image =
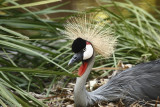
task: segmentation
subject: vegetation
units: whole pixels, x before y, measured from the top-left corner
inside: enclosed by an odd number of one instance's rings
[[[19,3],[12,0],[0,0],[0,103],[3,107],[12,106],[22,107],[39,106],[47,106],[46,102],[45,100],[41,101],[32,96],[29,92],[35,92],[33,93],[43,94],[47,97],[49,94],[53,85],[59,80],[65,80],[61,77],[67,76],[67,81],[63,82],[65,84],[71,79],[76,76],[71,73],[71,72],[76,70],[79,65],[71,67],[69,68],[67,64],[72,55],[70,47],[70,41],[66,40],[64,37],[57,29],[63,29],[64,20],[66,20],[68,16],[64,18],[60,18],[57,20],[51,18],[47,18],[47,14],[54,14],[60,12],[76,13],[76,11],[70,10],[63,10],[57,9],[62,6],[67,4],[61,4],[44,9],[35,11],[27,7],[42,5],[59,1],[60,0],[49,0],[31,3],[20,5]],[[98,14],[102,11],[107,17],[101,21],[110,23],[106,23],[106,28],[110,27],[114,30],[114,34],[118,39],[117,48],[114,55],[107,60],[99,55],[97,55],[95,67],[117,66],[117,61],[121,60],[126,63],[130,63],[135,64],[141,62],[152,60],[156,59],[160,57],[160,25],[159,18],[155,18],[150,14],[141,8],[137,7],[131,1],[126,1],[125,3],[119,2],[109,2],[105,5],[87,10],[88,13],[93,12]],[[91,75],[101,74],[99,75],[107,75],[107,72],[95,72]],[[109,10],[112,6],[118,10],[118,13]],[[160,11],[155,8],[157,7],[152,7],[155,11],[160,17]],[[121,11],[121,9],[127,11],[127,15],[124,15]]]

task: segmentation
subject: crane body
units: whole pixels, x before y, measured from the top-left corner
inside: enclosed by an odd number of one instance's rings
[[[88,64],[86,69],[85,70],[84,74],[80,75],[80,77],[77,77],[76,84],[74,90],[74,99],[76,107],[87,107],[99,102],[104,101],[117,101],[121,99],[121,100],[125,102],[126,105],[130,104],[136,101],[147,101],[156,100],[160,95],[160,60],[157,60],[141,64],[139,64],[133,67],[119,73],[115,76],[114,76],[109,80],[107,84],[105,84],[97,89],[91,92],[88,92],[86,89],[85,85],[89,74],[94,64],[95,60],[95,53],[93,53],[93,55],[86,61]],[[74,62],[79,61],[83,55],[76,57],[75,56],[70,60],[71,64]],[[77,58],[76,60],[74,59]],[[73,62],[71,61],[74,60]]]
[[[156,100],[160,95],[160,60],[157,60],[145,63],[139,64],[133,67],[119,73],[112,77],[107,83],[95,90],[91,92],[87,92],[85,85],[88,77],[94,64],[95,60],[95,56],[97,53],[107,58],[108,57],[114,52],[114,48],[116,44],[116,38],[112,36],[112,35],[108,29],[107,30],[103,28],[105,25],[97,23],[91,19],[94,19],[90,16],[88,20],[85,15],[84,17],[72,18],[71,17],[71,21],[68,21],[66,27],[65,25],[66,31],[63,31],[67,38],[73,40],[72,49],[72,50],[75,54],[74,55],[69,62],[68,65],[70,65],[76,62],[81,61],[82,61],[82,64],[79,69],[78,73],[79,77],[77,77],[76,84],[74,90],[74,96],[75,106],[78,107],[86,107],[94,105],[96,103],[103,101],[117,101],[121,99],[127,105],[132,103],[136,101],[145,101]]]

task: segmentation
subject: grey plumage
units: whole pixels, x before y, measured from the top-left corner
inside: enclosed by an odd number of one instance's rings
[[[107,84],[106,84],[91,92],[87,92],[85,88],[85,84],[88,76],[94,63],[95,55],[93,55],[93,57],[89,60],[89,64],[83,76],[77,78],[76,85],[74,90],[75,102],[76,107],[86,107],[92,105],[97,102],[104,101],[116,101],[120,99],[122,99],[126,104],[130,104],[134,102],[134,101],[143,100],[147,101],[155,99],[157,99],[158,96],[160,96],[160,60],[158,60],[150,62],[137,65],[131,68],[126,70],[119,73],[115,76],[110,79]]]

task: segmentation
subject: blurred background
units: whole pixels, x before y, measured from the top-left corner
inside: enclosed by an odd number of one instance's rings
[[[114,1],[121,2],[125,2],[125,0],[64,0],[54,3],[47,4],[33,7],[31,7],[32,11],[35,11],[50,7],[56,5],[60,4],[67,3],[66,5],[59,7],[59,9],[74,10],[81,11],[85,11],[86,9],[90,9],[101,6],[106,5],[107,5],[107,2],[116,2]],[[133,4],[145,10],[155,16],[157,16],[156,12],[154,11],[153,7],[155,7],[159,10],[160,9],[159,5],[160,7],[160,2],[157,1],[159,0],[146,0],[148,1],[140,0],[130,0]],[[50,18],[61,17],[67,16],[71,14],[63,12],[62,12],[60,12],[56,14],[49,14]],[[22,4],[25,3],[36,2],[40,0],[25,0],[21,1],[17,1]],[[110,10],[114,12],[115,12],[119,11],[115,9],[116,8],[111,7]],[[122,13],[126,14],[126,15],[128,14],[124,12],[126,11],[122,9]]]

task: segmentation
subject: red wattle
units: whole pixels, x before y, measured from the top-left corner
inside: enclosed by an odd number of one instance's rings
[[[86,44],[87,45],[91,44],[91,43],[87,41]]]
[[[79,69],[78,75],[81,76],[83,75],[88,65],[88,62],[83,62]]]

